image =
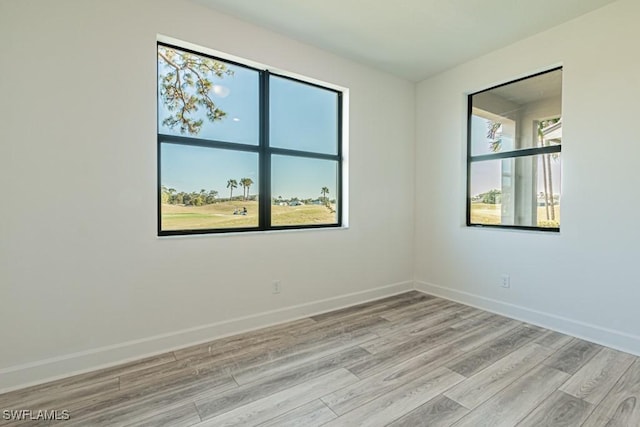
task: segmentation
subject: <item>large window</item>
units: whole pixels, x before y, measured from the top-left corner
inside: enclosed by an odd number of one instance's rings
[[[467,225],[528,229],[548,231],[560,231],[561,183],[562,103],[562,68],[552,70],[469,95],[468,100]]]
[[[342,225],[341,181],[342,167],[341,119],[342,115],[342,93],[336,90],[166,44],[158,44],[158,235],[193,234],[299,228],[334,227]]]

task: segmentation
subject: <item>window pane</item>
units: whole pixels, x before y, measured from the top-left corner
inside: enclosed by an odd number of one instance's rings
[[[163,143],[161,147],[161,231],[176,230],[216,229],[258,226],[258,157],[256,153]]]
[[[472,156],[559,144],[562,136],[561,113],[562,69],[549,72],[472,95],[471,100],[472,107],[470,140]]]
[[[158,46],[158,132],[163,134],[188,136],[221,141],[258,145],[259,114],[259,75],[257,71],[227,63],[223,61],[189,53],[170,47]]]
[[[330,154],[337,154],[338,140],[338,96],[336,92],[296,81],[271,75],[269,84],[270,126],[270,146],[275,147]]]
[[[494,160],[480,161],[471,163],[470,185],[471,205],[471,224],[496,225],[508,225],[551,228],[560,227],[561,173],[560,153]]]
[[[338,162],[334,161],[275,155],[272,158],[272,206],[271,210],[272,218],[271,222],[273,226],[291,225],[334,224],[338,223],[337,212],[338,208],[337,203]]]

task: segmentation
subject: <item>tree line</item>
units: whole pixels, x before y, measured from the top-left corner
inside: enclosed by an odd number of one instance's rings
[[[233,200],[233,190],[240,185],[243,189],[243,196],[236,196],[236,200],[249,200],[253,201],[257,199],[257,195],[250,195],[249,191],[251,186],[254,182],[249,178],[243,178],[239,180],[231,179],[227,180],[227,187],[230,191],[228,200],[219,198],[219,192],[215,190],[210,190],[202,189],[198,192],[195,191],[191,192],[177,191],[176,189],[165,186],[161,186],[161,203],[166,204],[192,206],[200,206],[227,201]],[[287,203],[285,204],[298,203],[311,204],[318,201],[332,212],[335,212],[331,205],[335,200],[328,197],[329,191],[329,187],[322,187],[321,192],[321,197],[315,199],[311,198],[305,199],[294,197],[285,200],[280,196],[272,199],[274,204]]]
[[[163,186],[161,188],[161,200],[163,204],[167,204],[191,206],[200,206],[215,203],[219,201],[218,196],[218,191],[201,189],[200,192],[186,192],[182,191],[178,192],[176,189]]]
[[[502,196],[501,190],[493,189],[486,192],[478,194],[472,197],[472,202],[479,202],[487,204],[500,204]]]
[[[220,199],[218,190],[210,190],[202,189],[198,192],[195,191],[191,192],[177,191],[176,189],[165,186],[161,186],[161,200],[163,204],[181,205],[190,206],[201,206],[220,202],[233,200],[233,189],[239,186],[243,187],[243,193],[241,200],[255,200],[257,196],[250,196],[249,191],[254,182],[249,178],[242,178],[239,180],[231,179],[227,181],[227,186],[230,190],[229,199]],[[239,196],[235,198],[240,200]]]

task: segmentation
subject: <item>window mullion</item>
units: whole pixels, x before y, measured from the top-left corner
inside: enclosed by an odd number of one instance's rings
[[[260,86],[259,95],[260,111],[259,160],[260,191],[258,196],[259,204],[259,225],[260,229],[268,229],[271,225],[271,155],[269,147],[269,71],[263,71],[260,75]]]
[[[337,216],[338,224],[342,224],[343,220],[343,190],[342,186],[343,178],[343,165],[342,128],[343,124],[342,121],[343,113],[342,109],[343,103],[343,98],[342,93],[339,92],[336,100],[337,104],[336,108],[337,118],[337,141],[338,145],[337,149],[338,159],[338,177],[336,201],[337,201]]]
[[[501,159],[511,158],[526,157],[536,155],[544,154],[561,153],[561,146],[559,143],[558,145],[554,145],[542,147],[538,147],[502,152],[482,155],[470,156],[469,160],[472,162]]]

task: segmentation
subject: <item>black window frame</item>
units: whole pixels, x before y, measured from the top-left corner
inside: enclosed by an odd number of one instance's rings
[[[553,68],[493,86],[483,90],[471,93],[467,97],[467,126],[466,187],[466,226],[471,227],[523,230],[559,233],[561,227],[546,227],[515,225],[489,224],[479,224],[471,222],[471,167],[472,163],[481,161],[517,158],[536,155],[556,153],[561,153],[562,144],[540,147],[527,148],[489,154],[476,155],[472,155],[472,126],[473,104],[473,96],[515,83],[559,70],[563,70],[563,66],[558,66]]]
[[[266,68],[259,68],[176,45],[158,41],[156,49],[160,46],[175,49],[226,63],[231,65],[257,71],[259,76],[259,132],[258,145],[222,141],[189,136],[160,134],[160,100],[157,96],[157,228],[158,236],[169,236],[238,233],[300,229],[342,228],[343,222],[343,91],[310,82],[297,78],[273,72]],[[237,227],[202,229],[162,230],[162,182],[161,151],[162,144],[171,144],[258,153],[258,227]],[[336,154],[330,154],[269,146],[269,82],[271,76],[278,77],[336,93],[337,135],[337,147]],[[337,162],[336,205],[336,223],[322,224],[271,225],[271,208],[272,204],[271,181],[271,159],[273,155],[279,155],[311,159],[329,160]]]

